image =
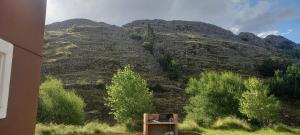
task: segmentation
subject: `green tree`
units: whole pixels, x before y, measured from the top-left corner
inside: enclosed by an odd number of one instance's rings
[[[187,112],[189,118],[194,120],[198,123],[206,126],[211,124],[215,120],[219,117],[223,117],[231,115],[240,116],[239,109],[239,99],[242,94],[245,90],[242,77],[240,75],[229,72],[224,72],[220,73],[214,72],[203,72],[199,78],[191,78],[185,91],[191,96],[189,100],[189,104],[185,108]]]
[[[274,97],[273,96],[269,96],[269,86],[265,85],[259,80],[255,78],[251,78],[245,82],[245,85],[247,89],[247,91],[242,94],[242,97],[240,101],[240,112],[247,116],[248,118],[253,119],[259,122],[264,125],[270,124],[274,122],[278,119],[279,115],[280,104],[278,100]]]
[[[289,66],[285,72],[280,70],[276,71],[275,75],[271,82],[271,93],[276,95],[278,97],[292,99],[296,99],[300,98],[300,66],[298,65],[292,64],[294,65]]]
[[[82,124],[84,121],[85,114],[84,112],[85,104],[83,100],[73,91],[69,91],[65,90],[61,81],[57,79],[49,76],[45,82],[41,84],[38,105],[38,121],[44,123],[70,124]]]
[[[140,129],[141,124],[142,126],[143,113],[151,112],[153,108],[152,101],[153,95],[147,87],[146,81],[141,78],[140,75],[132,71],[132,69],[130,66],[126,66],[123,70],[120,70],[113,76],[111,85],[107,87],[108,93],[107,103],[106,105],[111,108],[112,112],[111,112],[114,116],[117,121],[121,123],[126,123],[132,129],[136,129],[136,128]]]

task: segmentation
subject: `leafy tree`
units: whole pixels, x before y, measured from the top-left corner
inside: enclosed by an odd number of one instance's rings
[[[113,76],[111,85],[107,87],[108,91],[107,106],[110,107],[115,118],[118,122],[125,123],[132,129],[140,128],[143,117],[143,113],[149,112],[153,109],[152,100],[153,96],[147,87],[146,81],[141,78],[140,75],[132,71],[132,69],[130,66],[126,66],[123,70],[120,70]]]
[[[300,66],[298,65],[292,64],[294,65],[289,66],[285,72],[280,70],[276,71],[275,75],[271,82],[271,93],[276,95],[277,97],[293,99],[297,99],[300,98]]]
[[[269,96],[269,86],[265,85],[259,80],[255,78],[251,78],[245,82],[245,85],[247,89],[247,91],[242,94],[242,97],[240,101],[240,112],[246,115],[248,118],[253,119],[260,122],[261,124],[265,125],[270,124],[274,122],[278,119],[279,114],[280,104],[278,100],[274,97],[273,96]]]
[[[191,78],[185,91],[192,97],[189,100],[189,104],[185,108],[188,115],[187,117],[194,120],[198,123],[204,125],[208,125],[219,117],[223,117],[231,115],[240,116],[239,109],[239,99],[242,94],[245,90],[242,77],[240,75],[229,72],[224,72],[220,73],[214,72],[203,72],[199,78]]]
[[[38,121],[44,123],[70,124],[82,124],[84,121],[85,112],[84,114],[85,102],[73,91],[69,91],[65,90],[61,81],[57,79],[52,77],[48,77],[46,81],[40,86],[40,90],[38,106]]]

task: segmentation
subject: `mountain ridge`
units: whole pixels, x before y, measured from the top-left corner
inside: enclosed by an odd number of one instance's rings
[[[131,27],[132,25],[136,26],[137,24],[139,25],[142,23],[149,24],[153,24],[163,22],[175,23],[177,22],[186,23],[199,24],[217,28],[220,29],[222,29],[227,32],[227,34],[238,36],[243,33],[254,35],[258,38],[263,39],[263,40],[271,36],[275,36],[279,38],[284,38],[284,39],[292,42],[295,44],[299,45],[299,43],[296,43],[292,41],[281,35],[273,35],[271,34],[267,36],[264,38],[262,38],[250,32],[240,32],[239,34],[235,34],[229,30],[226,29],[213,24],[203,22],[199,21],[194,21],[176,20],[172,20],[168,21],[161,19],[148,19],[136,20],[128,23],[121,26],[114,25],[103,22],[99,22],[88,19],[80,18],[76,18],[72,19],[69,19],[64,21],[51,23],[46,25],[46,30],[53,30],[70,28],[72,25],[76,25],[97,26],[107,26],[124,27],[122,28]],[[187,26],[187,30],[193,28],[188,28]],[[62,24],[65,24],[61,26],[58,26]]]
[[[82,70],[86,67],[90,68],[93,67],[100,67],[101,61],[114,61],[111,69],[116,69],[122,67],[127,64],[131,64],[137,67],[137,70],[144,72],[146,74],[151,71],[160,74],[164,72],[158,60],[165,55],[171,55],[178,63],[181,71],[187,73],[185,80],[189,76],[208,69],[217,70],[234,70],[246,74],[255,74],[255,66],[267,57],[285,57],[284,49],[289,49],[298,48],[297,44],[281,36],[270,35],[265,38],[261,38],[252,33],[246,32],[242,32],[237,36],[230,31],[214,25],[200,22],[184,21],[146,20],[139,20],[120,26],[111,25],[103,22],[97,22],[86,19],[73,19],[46,25],[44,56],[45,56],[43,70],[44,74],[61,74],[75,72]],[[151,41],[149,41],[149,26],[152,30]],[[72,66],[67,66],[68,61],[72,63]],[[249,69],[242,69],[248,66]],[[96,53],[103,52],[103,54]]]

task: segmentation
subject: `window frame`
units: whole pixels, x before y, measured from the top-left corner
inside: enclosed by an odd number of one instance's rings
[[[0,119],[2,119],[6,118],[7,114],[7,108],[9,95],[10,85],[11,72],[12,64],[13,52],[14,46],[10,43],[0,38]]]

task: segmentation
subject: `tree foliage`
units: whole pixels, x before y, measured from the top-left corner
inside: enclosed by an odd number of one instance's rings
[[[148,90],[146,81],[141,78],[140,75],[132,71],[132,69],[130,66],[126,66],[123,70],[120,70],[113,76],[111,85],[107,87],[108,93],[107,103],[106,105],[111,108],[112,112],[111,112],[114,116],[117,121],[121,123],[125,123],[130,125],[132,129],[133,128],[136,128],[137,124],[142,124],[141,122],[143,118],[143,113],[145,113],[150,112],[153,108],[152,102],[153,94]]]
[[[187,87],[186,92],[192,96],[189,100],[189,104],[185,108],[188,114],[188,118],[194,119],[197,123],[207,125],[211,124],[211,122],[215,120],[219,117],[223,117],[231,115],[236,115],[236,116],[240,115],[239,110],[239,99],[245,89],[243,84],[243,80],[240,75],[229,72],[224,72],[220,73],[214,72],[203,72],[199,78],[194,78],[190,79]]]
[[[280,70],[276,71],[275,75],[271,83],[271,90],[272,94],[274,94],[278,97],[284,98],[295,99],[299,99],[300,97],[300,66],[295,64],[288,67],[286,71],[282,71]]]
[[[269,86],[265,85],[259,80],[255,78],[251,78],[245,82],[245,85],[247,89],[247,91],[242,94],[242,97],[240,101],[240,109],[241,113],[245,114],[248,118],[253,119],[260,122],[261,124],[265,125],[270,124],[274,122],[278,119],[279,114],[280,104],[278,100],[274,97],[273,96],[269,96]]]
[[[85,114],[84,112],[85,104],[83,100],[73,91],[69,91],[65,90],[61,81],[57,79],[52,77],[48,77],[46,81],[40,86],[40,90],[38,106],[38,121],[44,123],[70,124],[80,124],[84,122],[84,118]]]
[[[270,59],[265,59],[262,63],[262,64],[257,66],[256,68],[260,75],[264,76],[265,77],[273,77],[275,73],[276,69],[277,70],[285,71],[290,63],[291,62],[289,62],[285,60],[281,60],[273,58],[268,58]]]

